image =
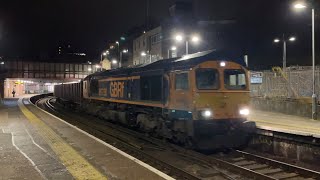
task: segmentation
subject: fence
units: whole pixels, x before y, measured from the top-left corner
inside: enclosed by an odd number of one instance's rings
[[[270,97],[292,98],[311,97],[312,93],[312,67],[301,67],[295,66],[297,67],[293,67],[287,68],[284,72],[279,68],[275,68],[271,71],[262,71],[262,83],[251,83],[251,96]],[[320,94],[320,72],[319,67],[317,67],[315,73],[316,86],[315,87],[317,96]]]

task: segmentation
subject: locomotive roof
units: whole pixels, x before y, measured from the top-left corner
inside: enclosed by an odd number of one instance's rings
[[[181,69],[181,70],[190,68],[196,66],[196,65],[209,60],[226,61],[230,61],[235,62],[245,67],[245,64],[242,58],[224,58],[223,53],[218,53],[214,50],[210,50],[208,51],[200,52],[183,56],[183,57],[174,58],[159,60],[158,61],[142,65],[137,65],[137,66],[121,68],[113,69],[95,73],[87,76],[85,79],[90,78],[97,78],[107,76],[119,77],[124,76],[139,74],[154,74],[158,72],[163,72],[169,70],[177,70]]]

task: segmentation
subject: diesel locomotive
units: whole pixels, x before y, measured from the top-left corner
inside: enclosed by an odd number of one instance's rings
[[[245,145],[255,128],[255,123],[247,121],[247,117],[250,112],[249,105],[249,89],[248,72],[242,61],[218,57],[214,51],[208,51],[188,55],[178,58],[161,60],[144,65],[128,68],[119,68],[95,73],[88,76],[82,81],[77,84],[65,84],[55,86],[55,96],[68,100],[77,101],[86,111],[99,117],[137,128],[180,144],[191,146],[197,149],[210,149],[231,148]]]

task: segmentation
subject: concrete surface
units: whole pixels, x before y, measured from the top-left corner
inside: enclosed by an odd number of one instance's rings
[[[283,132],[300,135],[309,136],[320,138],[320,120],[314,120],[307,118],[303,117],[284,114],[275,112],[271,112],[256,110],[252,110],[250,113],[248,120],[256,122],[258,128],[276,131]]]
[[[49,115],[30,104],[25,105],[21,102],[28,103],[26,100],[9,99],[4,101],[4,105],[0,106],[0,179],[149,179],[170,179],[171,177],[167,176],[161,172],[135,159],[124,153],[119,151],[115,148],[109,147],[102,142],[89,135],[84,133],[54,117]]]
[[[306,99],[291,99],[271,98],[265,98],[257,97],[253,98],[253,96],[250,101],[251,107],[254,107],[254,109],[263,111],[276,112],[282,113],[290,115],[300,116],[302,117],[311,118],[312,112],[312,104]],[[318,113],[320,112],[320,108],[318,108]]]

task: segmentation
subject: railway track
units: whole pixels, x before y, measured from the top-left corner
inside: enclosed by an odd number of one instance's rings
[[[233,157],[229,157],[224,159],[224,160],[237,166],[242,169],[247,170],[253,171],[259,178],[264,179],[293,179],[297,180],[304,179],[320,179],[320,173],[315,171],[300,167],[296,166],[286,163],[267,158],[257,155],[242,151],[236,150]]]
[[[146,140],[141,143],[135,143],[130,137],[129,139],[118,133],[114,127],[110,128],[106,128],[100,125],[102,123],[92,123],[92,120],[85,122],[81,121],[77,121],[75,124],[81,128],[85,127],[87,132],[94,135],[107,142],[114,145],[118,148],[143,161],[151,165],[173,177],[177,179],[202,179],[204,178],[195,173],[175,166],[156,156],[161,152],[165,154],[169,154],[165,148],[159,146],[155,143],[149,143],[152,141]],[[56,109],[56,107],[51,104],[50,99],[45,101],[41,100],[36,102],[37,106],[44,108],[48,111],[65,119],[71,118],[67,115]],[[210,173],[211,177],[214,177],[218,179],[231,179],[228,174],[224,174],[218,171],[214,171],[214,173]],[[209,169],[211,168],[202,164],[203,168],[201,169]],[[126,132],[127,134],[131,134],[130,132]],[[73,125],[76,122],[72,122]],[[146,146],[146,141],[148,143]]]
[[[90,127],[94,135],[107,136],[102,140],[111,139],[122,146],[120,149],[124,149],[127,153],[128,151],[134,156],[154,166],[170,175],[172,175],[176,178],[181,179],[215,179],[215,177],[219,177],[223,179],[272,179],[289,179],[293,180],[308,179],[320,179],[320,173],[318,172],[263,157],[245,152],[236,150],[227,155],[220,156],[214,155],[210,156],[188,150],[178,146],[166,143],[158,139],[151,137],[146,137],[145,135],[111,123],[103,121],[103,122],[94,120],[94,124],[90,119],[90,123],[81,122],[86,128]],[[174,150],[178,156],[188,158],[190,162],[201,165],[207,168],[212,169],[211,173],[204,173],[204,175],[200,176],[169,164],[163,160],[160,160],[153,156],[148,152],[144,151],[145,148],[145,144],[134,143],[114,132],[104,132],[107,131],[100,128],[105,126],[108,126],[130,136],[136,137],[148,143],[149,148],[158,150],[159,151],[165,151],[169,149]],[[54,98],[50,98],[45,101],[45,108],[55,114],[68,118],[66,114],[63,113],[50,103]]]

